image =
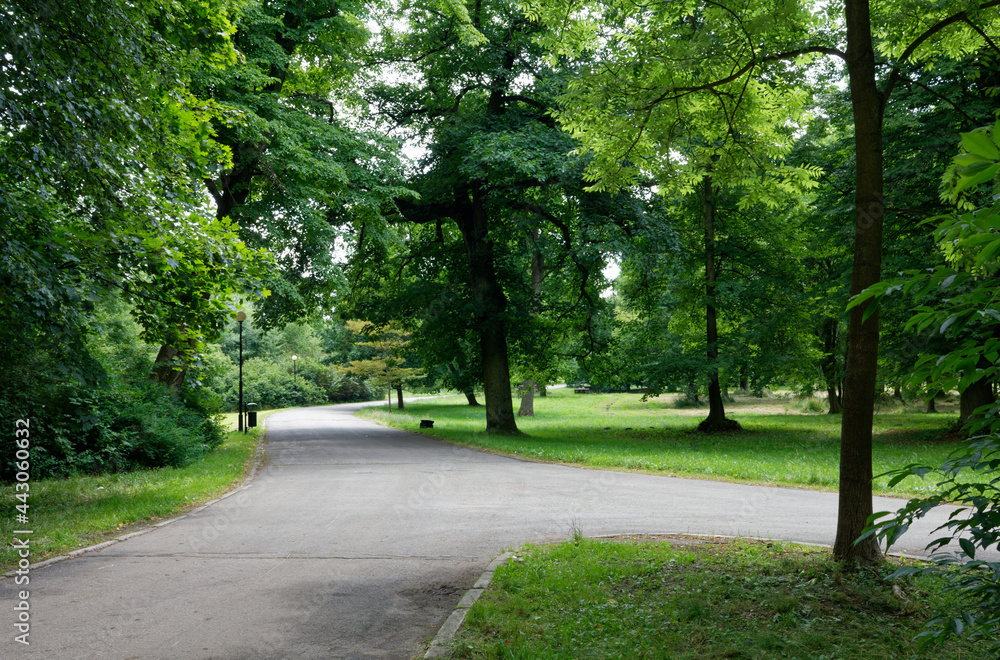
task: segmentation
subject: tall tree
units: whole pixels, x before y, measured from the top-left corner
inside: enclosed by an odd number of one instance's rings
[[[217,109],[205,141],[227,155],[227,161],[200,178],[215,203],[215,217],[237,225],[241,239],[251,246],[268,250],[276,263],[265,280],[270,295],[256,306],[256,324],[268,328],[330,307],[331,295],[342,282],[342,272],[335,259],[342,226],[377,217],[401,191],[394,143],[375,133],[363,131],[344,117],[352,99],[350,80],[356,69],[356,52],[369,36],[364,26],[366,6],[353,0],[280,0],[242,4],[231,38],[239,56],[224,65],[206,60],[192,76],[190,89]],[[180,383],[191,354],[181,341],[167,342],[160,350],[158,379]]]
[[[850,89],[855,140],[854,251],[850,291],[852,297],[880,280],[884,202],[882,129],[885,106],[905,74],[904,63],[967,55],[986,45],[997,47],[991,37],[1000,26],[996,1],[951,0],[933,5],[905,0],[880,4],[873,19],[869,0],[845,0],[841,17],[832,5],[813,14],[805,4],[766,0],[749,3],[610,3],[607,13],[593,7],[588,17],[574,13],[585,4],[570,0],[538,0],[539,14],[555,25],[573,24],[562,50],[592,47],[595,19],[611,13],[630,19],[620,29],[628,38],[613,41],[622,53],[608,52],[595,68],[615,80],[638,80],[639,85],[608,85],[613,101],[595,104],[585,78],[576,91],[581,104],[567,119],[597,155],[594,173],[611,184],[630,174],[622,163],[656,170],[672,164],[671,152],[680,136],[692,134],[705,112],[721,112],[730,117],[754,97],[746,92],[758,84],[774,84],[802,74],[799,64],[818,54],[841,58]],[[841,446],[840,503],[834,555],[847,560],[876,561],[882,556],[874,540],[855,544],[871,512],[871,439],[878,357],[878,316],[853,307],[849,320]],[[744,127],[737,123],[727,135],[735,145]],[[677,38],[679,27],[691,26],[689,37]],[[819,36],[824,11],[831,20]]]
[[[550,118],[555,93],[563,83],[563,71],[546,63],[533,39],[541,27],[527,20],[513,3],[501,0],[468,4],[471,25],[486,39],[480,46],[463,42],[457,19],[441,15],[431,4],[414,3],[407,18],[412,28],[397,32],[389,28],[396,16],[383,27],[376,61],[395,73],[372,84],[372,102],[385,124],[428,147],[409,185],[421,195],[418,201],[398,201],[399,216],[392,219],[408,242],[403,263],[422,264],[427,242],[460,246],[464,273],[448,281],[463,284],[471,315],[459,328],[469,328],[477,335],[484,388],[487,432],[517,433],[511,393],[509,348],[531,327],[532,314],[539,308],[586,333],[589,307],[601,304],[597,292],[605,257],[590,239],[635,212],[628,200],[583,192],[581,160],[566,156],[576,145]],[[543,302],[535,297],[531,265],[536,246],[540,248],[548,265],[542,278],[575,291],[568,304],[560,307],[553,297]],[[373,265],[357,251],[355,262],[359,272]]]
[[[217,332],[229,298],[237,292],[260,292],[254,265],[261,255],[247,250],[236,238],[230,226],[206,213],[199,187],[201,178],[227,161],[227,155],[208,140],[218,107],[190,93],[188,84],[196,66],[224,66],[234,60],[230,3],[221,0],[161,7],[111,0],[72,0],[64,2],[6,0],[0,4],[0,36],[5,56],[0,62],[0,224],[3,287],[0,299],[5,317],[20,320],[5,325],[3,345],[15,359],[36,345],[71,346],[81,331],[80,314],[108,288],[117,288],[134,304],[148,341],[182,341]],[[60,366],[73,372],[73,348],[60,355]]]

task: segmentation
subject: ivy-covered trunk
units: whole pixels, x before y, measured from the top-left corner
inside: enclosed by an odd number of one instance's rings
[[[878,310],[867,310],[873,301],[851,308],[849,318],[848,352],[844,388],[841,442],[838,523],[833,556],[846,561],[874,562],[882,560],[877,540],[871,538],[855,545],[872,513],[872,430],[876,385],[879,333]],[[846,0],[847,62],[854,119],[856,156],[855,227],[854,254],[850,290],[851,297],[880,281],[884,205],[883,200],[883,156],[882,135],[883,97],[876,84],[876,67],[868,0]],[[864,318],[866,311],[872,312],[868,318]]]
[[[176,390],[181,388],[185,378],[189,363],[189,358],[184,351],[179,350],[170,345],[164,344],[160,348],[154,362],[151,375],[151,380]]]

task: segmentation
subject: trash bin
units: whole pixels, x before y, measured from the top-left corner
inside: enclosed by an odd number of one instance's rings
[[[248,403],[247,407],[248,425],[247,423],[248,428],[255,428],[257,425],[257,414],[256,407],[259,405],[255,403]]]

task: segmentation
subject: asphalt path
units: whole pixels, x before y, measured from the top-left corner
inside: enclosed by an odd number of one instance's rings
[[[267,420],[266,464],[251,483],[229,497],[146,534],[30,572],[30,647],[14,642],[19,590],[13,579],[0,580],[0,658],[127,659],[414,658],[437,631],[461,596],[497,554],[525,543],[567,539],[576,529],[588,536],[628,533],[689,533],[752,536],[832,545],[835,533],[837,502],[835,493],[734,484],[585,469],[527,461],[461,448],[355,418],[358,404],[300,409],[274,414]],[[905,535],[899,549],[919,551],[948,511],[942,511]],[[903,500],[878,498],[875,510],[897,509]]]

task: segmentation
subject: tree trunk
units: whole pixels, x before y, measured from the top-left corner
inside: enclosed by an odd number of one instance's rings
[[[837,332],[839,323],[837,319],[828,317],[824,320],[822,332],[824,353],[820,363],[820,367],[825,381],[828,399],[828,414],[838,414],[842,412],[842,403],[838,387],[839,379],[836,373],[836,354]]]
[[[709,368],[708,396],[710,409],[708,418],[698,425],[698,431],[709,432],[738,429],[739,425],[734,420],[726,420],[718,370],[718,331],[715,301],[716,268],[714,250],[714,227],[715,211],[711,175],[706,175],[703,179],[703,213],[705,237],[706,289],[706,333]]]
[[[983,377],[967,386],[960,394],[960,406],[959,425],[964,426],[978,417],[973,414],[977,408],[995,403],[995,398],[993,392],[993,385],[990,378]]]
[[[188,366],[183,354],[172,346],[164,344],[160,348],[153,365],[151,379],[172,389],[179,390],[184,381]]]
[[[878,309],[865,321],[863,315],[872,301],[849,310],[848,351],[844,389],[841,440],[838,523],[833,556],[841,561],[880,562],[882,557],[878,543],[873,537],[855,545],[872,512],[872,426],[875,400],[879,331]],[[883,98],[876,85],[874,51],[868,0],[846,0],[847,63],[855,129],[856,158],[855,225],[854,253],[850,292],[852,297],[880,280],[882,231],[884,214],[882,128]]]
[[[522,385],[522,395],[519,409],[517,415],[519,417],[534,417],[533,403],[535,388],[535,382],[526,379]]]
[[[538,389],[538,395],[541,397],[547,397],[547,386],[545,385],[540,385]]]
[[[945,396],[945,392],[943,390],[939,390],[927,400],[927,406],[925,412],[930,413],[937,413],[935,402],[936,398]]]
[[[470,389],[464,392],[467,399],[468,405],[471,407],[479,407],[480,405],[475,396],[475,392]]]
[[[471,198],[471,213],[456,219],[463,236],[468,258],[473,294],[477,309],[477,327],[480,337],[487,424],[487,433],[518,433],[512,403],[506,330],[504,315],[507,305],[507,299],[497,280],[493,250],[493,244],[488,235],[488,212],[485,205],[484,193],[476,184],[470,189],[459,189],[457,194]]]
[[[400,383],[395,386],[396,391],[397,395],[397,406],[398,410],[404,410],[403,391],[402,384]]]

